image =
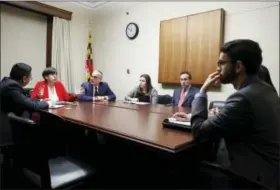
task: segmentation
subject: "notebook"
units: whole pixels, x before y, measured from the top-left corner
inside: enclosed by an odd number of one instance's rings
[[[191,129],[191,123],[189,122],[176,121],[176,119],[171,117],[172,118],[168,118],[163,121],[163,127],[176,129],[186,131],[191,131],[192,127]]]

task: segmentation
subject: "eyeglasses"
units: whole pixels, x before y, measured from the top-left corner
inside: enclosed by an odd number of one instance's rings
[[[221,68],[221,66],[226,64],[229,63],[235,63],[237,61],[223,61],[219,60],[217,63],[219,68],[220,66]]]

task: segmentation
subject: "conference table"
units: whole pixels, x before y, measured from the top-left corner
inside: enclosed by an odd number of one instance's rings
[[[103,102],[99,103],[85,102],[75,102],[75,105],[68,105],[55,109],[49,109],[48,112],[62,117],[66,120],[75,124],[81,125],[86,127],[103,133],[108,134],[152,148],[171,153],[178,153],[194,145],[192,133],[163,127],[162,121],[170,116],[177,111],[180,111],[190,112],[190,109],[185,109],[181,110],[177,107],[158,105],[141,105],[125,103],[121,101],[115,102]]]

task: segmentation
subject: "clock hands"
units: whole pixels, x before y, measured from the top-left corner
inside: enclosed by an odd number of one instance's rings
[[[138,34],[139,30],[137,24],[133,23],[129,23],[126,28],[126,34],[129,39],[132,40],[136,38]]]

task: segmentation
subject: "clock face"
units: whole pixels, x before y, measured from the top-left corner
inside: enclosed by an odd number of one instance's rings
[[[137,25],[138,24],[133,23],[129,23],[126,28],[126,34],[129,39],[135,39],[137,37],[139,30],[139,29]]]

